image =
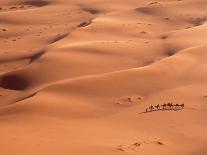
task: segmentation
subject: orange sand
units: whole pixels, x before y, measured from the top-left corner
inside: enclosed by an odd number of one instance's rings
[[[207,133],[207,44],[207,0],[71,0],[0,0],[0,124],[0,151],[2,155],[206,155]],[[177,111],[160,111],[144,113],[146,106],[161,104],[168,101],[185,103],[185,109]]]

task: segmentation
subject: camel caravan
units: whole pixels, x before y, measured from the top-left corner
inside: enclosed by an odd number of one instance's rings
[[[161,105],[160,104],[154,105],[156,106],[151,105],[150,107],[146,108],[145,112],[147,112],[145,113],[155,111],[162,110],[180,110],[184,108],[184,104],[183,103],[181,104],[177,104],[179,103],[174,104],[171,102],[166,103],[168,104],[165,103]]]

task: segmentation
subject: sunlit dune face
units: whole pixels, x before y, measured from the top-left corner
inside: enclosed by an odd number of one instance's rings
[[[0,154],[5,155],[206,155],[207,131],[207,74],[207,0],[202,0],[0,0],[0,140]]]

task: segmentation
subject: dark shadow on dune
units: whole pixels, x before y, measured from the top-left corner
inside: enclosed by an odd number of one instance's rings
[[[140,67],[145,67],[150,65],[156,62],[155,60],[147,60],[149,61],[144,61],[142,66]]]
[[[14,6],[9,8],[10,10],[14,10],[18,8]]]
[[[169,36],[165,35],[164,35],[160,36],[161,41],[162,40],[164,40],[168,39]]]
[[[167,50],[165,53],[167,56],[172,56],[176,54],[176,51],[172,49]]]
[[[23,1],[19,4],[24,5],[30,5],[36,7],[42,7],[50,4],[50,2],[42,0],[25,0]]]
[[[153,8],[147,7],[138,7],[140,8],[136,8],[135,11],[145,14],[151,14],[149,15],[154,14],[158,12]]]
[[[46,52],[45,50],[40,50],[40,51],[32,55],[29,59],[30,59],[29,63],[32,63],[41,58]]]
[[[21,91],[27,89],[29,85],[29,83],[25,78],[20,76],[21,75],[10,74],[8,75],[4,75],[6,76],[1,77],[0,82],[0,86],[5,89],[16,90]]]
[[[170,50],[166,52],[166,55],[170,57],[171,56],[175,55],[177,53],[173,50]]]
[[[77,26],[78,28],[90,26],[89,25],[93,22],[89,21],[86,21],[82,22]]]
[[[54,38],[49,41],[49,44],[51,44],[56,42],[62,39],[63,39],[69,35],[69,33],[65,33],[65,34],[58,35]]]
[[[100,13],[100,11],[92,8],[83,8],[82,10],[91,14],[96,14]]]
[[[199,26],[204,24],[204,23],[207,19],[207,17],[199,17],[201,18],[196,18],[188,20],[189,23],[194,25],[195,26]]]

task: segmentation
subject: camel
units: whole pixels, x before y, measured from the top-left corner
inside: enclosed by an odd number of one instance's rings
[[[163,108],[164,110],[166,108],[167,104],[163,103],[165,104],[161,105]]]
[[[171,108],[171,105],[169,101],[167,104],[167,106]]]
[[[182,107],[180,108],[184,108],[184,104],[182,104],[178,106]]]
[[[175,104],[174,107],[177,108],[179,107],[179,104]]]
[[[154,110],[154,106],[151,105],[149,108],[152,112]]]
[[[173,103],[172,102],[168,102],[167,105],[168,107],[173,108]]]
[[[158,110],[160,109],[160,105],[158,104],[154,107]]]

